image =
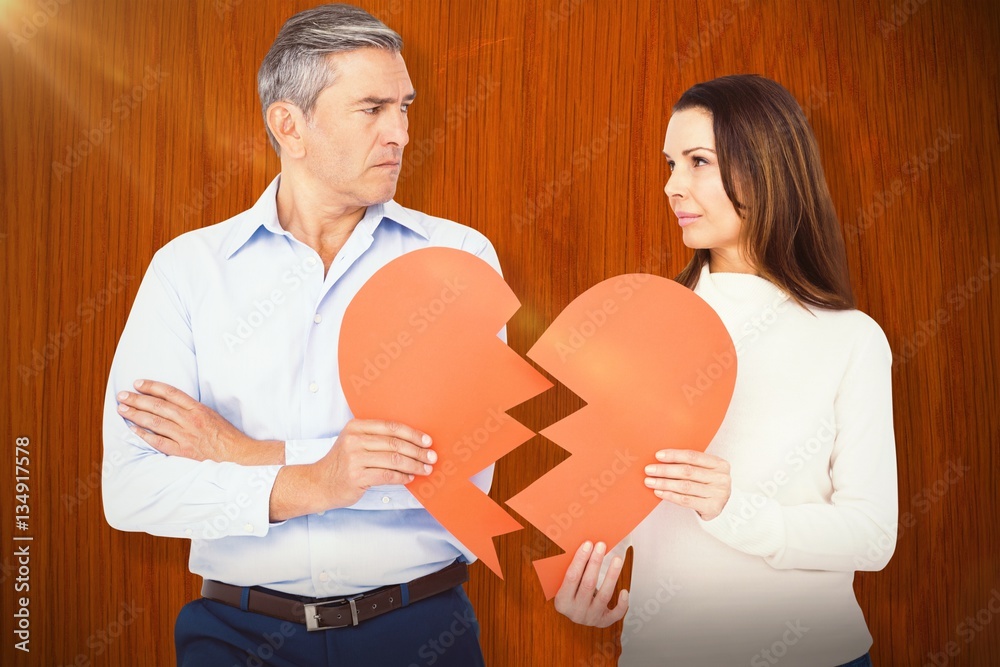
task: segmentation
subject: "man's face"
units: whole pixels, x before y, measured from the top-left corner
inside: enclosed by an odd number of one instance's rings
[[[415,94],[401,55],[384,49],[365,48],[330,56],[330,61],[336,70],[335,82],[322,91],[302,133],[306,152],[302,162],[310,176],[320,183],[325,196],[347,206],[367,206],[388,201],[394,195],[404,147],[408,141],[408,108]]]

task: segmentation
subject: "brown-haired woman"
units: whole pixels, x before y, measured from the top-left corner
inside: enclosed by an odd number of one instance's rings
[[[664,152],[671,174],[665,190],[693,259],[676,279],[704,298],[720,316],[737,346],[738,371],[733,399],[722,425],[705,453],[664,449],[646,469],[646,486],[663,501],[607,559],[605,544],[582,544],[556,598],[556,608],[576,622],[604,627],[625,618],[620,665],[769,665],[821,667],[870,665],[871,637],[852,588],[854,571],[884,568],[894,550],[897,514],[896,467],[891,402],[891,351],[880,326],[854,306],[841,230],[826,184],[814,135],[794,96],[777,83],[755,75],[731,75],[693,86],[676,103],[666,132]],[[608,608],[627,547],[635,548],[631,596],[624,590],[613,608]]]

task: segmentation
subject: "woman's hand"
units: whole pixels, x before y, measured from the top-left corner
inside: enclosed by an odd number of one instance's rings
[[[622,590],[614,608],[609,608],[608,604],[615,588],[623,565],[623,559],[616,556],[609,567],[602,585],[598,590],[596,586],[606,549],[604,543],[598,543],[595,548],[589,540],[579,548],[567,571],[562,585],[555,598],[555,609],[578,624],[597,627],[607,627],[617,622],[623,618],[628,608],[628,590]]]
[[[656,458],[660,463],[647,465],[645,469],[647,487],[652,488],[657,497],[694,510],[706,521],[713,519],[721,513],[731,494],[731,479],[729,462],[711,454],[688,450],[667,449],[656,452]]]
[[[202,461],[232,462],[244,465],[284,464],[284,443],[279,441],[257,441],[243,434],[219,414],[180,390],[165,383],[147,380],[140,380],[135,383],[136,392],[122,392],[118,394],[119,414],[133,423],[128,427],[144,441],[164,454]]]

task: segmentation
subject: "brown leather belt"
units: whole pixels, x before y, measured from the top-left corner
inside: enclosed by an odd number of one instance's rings
[[[457,561],[443,569],[403,584],[387,586],[353,596],[330,598],[310,598],[280,594],[261,587],[239,587],[211,580],[204,581],[201,593],[205,598],[251,612],[266,615],[277,619],[306,625],[309,631],[324,630],[355,626],[362,622],[407,605],[447,591],[468,581],[468,566],[465,562]]]

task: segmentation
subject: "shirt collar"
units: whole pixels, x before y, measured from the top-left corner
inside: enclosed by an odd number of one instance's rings
[[[226,259],[230,258],[244,246],[262,226],[273,234],[288,235],[287,231],[282,228],[278,220],[276,198],[282,175],[278,174],[264,191],[253,207],[239,215],[240,219],[230,234],[225,245]],[[374,235],[375,230],[384,219],[409,229],[424,238],[429,240],[429,234],[416,215],[392,200],[385,203],[369,206],[357,227],[370,236]]]

